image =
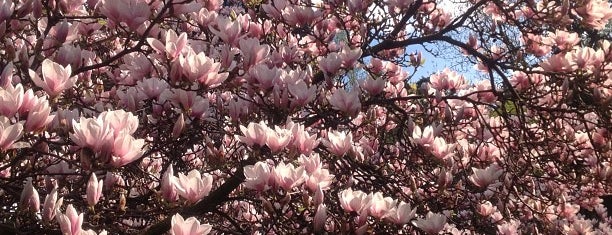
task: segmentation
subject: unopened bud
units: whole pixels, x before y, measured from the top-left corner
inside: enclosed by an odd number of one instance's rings
[[[183,130],[185,126],[185,122],[183,113],[181,113],[178,118],[174,125],[172,133],[172,137],[175,138],[175,139],[179,137]]]

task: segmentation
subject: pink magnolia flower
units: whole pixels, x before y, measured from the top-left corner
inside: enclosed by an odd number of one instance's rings
[[[166,81],[158,78],[148,78],[137,82],[137,87],[149,98],[158,98],[163,91],[167,89],[168,89],[169,85]]]
[[[113,135],[113,129],[108,125],[110,124],[104,122],[102,118],[87,118],[81,117],[79,122],[73,121],[72,125],[75,133],[70,135],[71,140],[75,142],[79,146],[83,148],[89,148],[96,152],[101,152],[110,153],[112,149],[114,140]]]
[[[418,219],[412,223],[420,229],[429,234],[436,234],[440,232],[444,227],[446,224],[446,218],[447,217],[442,214],[435,214],[431,212],[428,212],[425,218],[416,218]]]
[[[261,122],[262,123],[257,123],[251,122],[245,127],[241,125],[240,129],[244,136],[236,136],[240,141],[250,146],[257,145],[262,146],[266,143],[267,139],[267,132],[268,128],[265,123]]]
[[[213,88],[219,86],[227,78],[229,74],[227,72],[223,73],[219,73],[221,64],[206,56],[204,52],[201,52],[197,54],[190,47],[186,55],[187,56],[179,56],[179,63],[182,70],[183,75],[190,81],[197,81],[208,88]]]
[[[310,174],[319,169],[323,166],[322,165],[319,154],[317,153],[313,153],[308,156],[304,155],[300,155],[299,161],[306,171],[307,174]]]
[[[163,92],[159,98],[159,103],[164,103],[169,99],[178,106],[180,106],[183,110],[187,114],[191,117],[198,118],[203,118],[207,117],[208,113],[209,105],[209,101],[195,92],[193,91],[186,91],[182,89],[174,89],[171,91]]]
[[[244,183],[245,187],[259,191],[264,191],[268,189],[270,180],[273,175],[270,168],[268,164],[264,162],[258,162],[254,165],[249,165],[244,167],[245,182]]]
[[[174,30],[168,30],[166,33],[165,44],[158,40],[154,38],[147,38],[147,41],[152,48],[159,53],[166,54],[167,57],[173,61],[173,60],[177,58],[187,43],[187,34],[184,32],[178,36]]]
[[[359,190],[353,191],[350,187],[349,189],[343,190],[340,194],[340,203],[342,208],[347,212],[355,212],[360,213],[364,209],[369,208],[370,201],[370,197],[365,193]]]
[[[86,192],[86,199],[89,206],[92,207],[97,204],[102,194],[103,180],[98,181],[95,173],[93,173],[90,178],[87,185]]]
[[[317,8],[311,7],[291,5],[286,6],[288,7],[282,8],[278,8],[283,10],[281,12],[284,19],[288,24],[293,25],[297,25],[301,26],[308,25],[315,21],[319,17],[323,16],[323,12],[318,10]]]
[[[170,231],[172,235],[205,235],[211,232],[212,226],[208,224],[201,224],[195,217],[191,217],[184,220],[182,216],[177,213],[172,217],[171,222],[171,227]]]
[[[128,164],[140,158],[144,152],[142,150],[145,143],[143,139],[136,139],[130,135],[127,131],[122,131],[114,140],[113,145],[113,149],[112,151],[113,155],[111,159],[111,164],[116,167],[120,167]]]
[[[490,201],[485,201],[478,206],[477,211],[480,215],[484,216],[488,216],[494,213],[497,209],[497,208],[492,205]]]
[[[179,195],[184,198],[191,203],[195,203],[204,197],[208,195],[211,190],[213,178],[212,175],[206,174],[203,177],[198,170],[195,169],[190,171],[187,175],[180,173],[178,175],[178,180],[176,185],[177,189]]]
[[[319,204],[318,206],[314,217],[313,220],[314,231],[317,232],[321,232],[324,228],[327,217],[327,207],[323,204]]]
[[[571,53],[558,53],[560,54],[553,55],[539,64],[541,68],[545,71],[550,72],[562,72],[573,71],[576,67],[576,65],[571,57]]]
[[[269,55],[270,51],[270,47],[267,45],[261,45],[258,39],[254,38],[250,38],[246,39],[241,39],[239,43],[241,53],[243,57],[243,67],[246,69],[258,64],[264,61]]]
[[[14,2],[9,0],[0,0],[0,23],[10,18],[14,10],[15,6]]]
[[[21,107],[23,102],[24,96],[24,90],[21,84],[18,84],[15,86],[9,84],[9,85],[3,88],[0,88],[0,114],[7,117],[11,117],[16,114]]]
[[[146,1],[138,0],[102,0],[99,4],[99,8],[100,12],[108,18],[110,22],[116,25],[122,22],[126,23],[130,30],[134,30],[138,29],[146,21],[147,21],[151,13],[151,10],[148,5]]]
[[[36,100],[36,104],[32,108],[29,113],[26,120],[25,127],[26,131],[33,132],[40,132],[44,130],[47,126],[53,119],[55,115],[49,115],[51,110],[51,109],[47,100],[46,97],[41,97]]]
[[[515,235],[520,234],[518,228],[520,225],[521,224],[520,221],[516,220],[512,220],[511,222],[507,222],[499,225],[497,225],[497,233],[501,235]],[[576,233],[579,234],[588,234],[586,233]]]
[[[320,57],[318,60],[319,68],[328,75],[333,75],[337,73],[340,69],[342,65],[342,59],[341,57],[338,53],[334,52],[333,53],[329,53],[326,57]]]
[[[345,133],[344,131],[340,132],[336,131],[329,131],[328,134],[328,140],[322,140],[324,144],[330,152],[338,156],[343,156],[351,150],[353,145],[352,136],[351,132]]]
[[[443,138],[439,137],[435,137],[433,142],[431,145],[431,153],[437,158],[443,160],[445,160],[454,155],[453,151],[454,147],[453,145],[449,144],[447,144],[445,140]]]
[[[503,170],[495,163],[484,169],[482,169],[472,168],[474,174],[469,177],[469,180],[475,185],[481,188],[487,187],[490,184],[494,182],[503,174]]]
[[[603,29],[608,23],[611,18],[612,20],[612,9],[610,5],[609,1],[603,0],[587,0],[583,6],[577,8],[576,10],[583,18],[584,16],[583,22],[594,29],[599,30]]]
[[[576,33],[572,33],[562,30],[557,29],[554,34],[550,35],[550,38],[555,42],[557,47],[561,50],[565,50],[573,48],[576,45],[580,42],[580,38],[578,34]]]
[[[380,192],[376,192],[376,193],[368,195],[369,199],[369,214],[379,219],[381,219],[392,209],[396,206],[397,202],[397,201],[390,197],[383,197],[382,193]]]
[[[292,164],[285,164],[281,161],[274,169],[273,174],[275,185],[282,188],[286,191],[291,191],[291,189],[298,186],[304,182],[305,175],[304,168],[302,167],[295,168]]]
[[[39,195],[37,191],[33,186],[31,177],[30,176],[27,180],[21,195],[20,200],[20,208],[26,209],[32,212],[39,212],[40,210],[40,200]]]
[[[84,4],[88,1],[84,0],[60,0],[62,1],[57,1],[57,2],[64,13],[69,14],[73,14],[77,15],[82,14],[87,14],[87,12],[85,9]]]
[[[463,76],[458,74],[458,73],[447,68],[446,67],[443,71],[433,75],[430,78],[430,82],[432,87],[437,90],[456,90],[461,88],[465,85],[465,80]]]
[[[172,164],[171,164],[163,175],[161,180],[161,184],[160,188],[162,196],[165,200],[169,202],[173,202],[177,200],[178,198],[178,193],[176,188],[177,180],[174,174],[173,168]]]
[[[231,45],[235,45],[245,36],[242,36],[242,29],[240,21],[230,19],[230,18],[223,16],[217,16],[217,28],[210,26],[209,27],[210,30],[223,41]]]
[[[385,219],[396,224],[406,224],[408,223],[415,217],[416,213],[416,208],[412,209],[410,204],[409,204],[402,201],[394,207],[387,211],[387,213],[382,217]]]
[[[357,89],[353,89],[352,91],[348,92],[343,89],[337,89],[328,99],[330,104],[332,105],[333,109],[338,110],[345,113],[350,116],[355,116],[361,109],[361,104],[359,99],[359,95]]]
[[[604,54],[602,50],[597,50],[596,52],[593,48],[587,47],[579,47],[571,52],[572,61],[576,64],[577,68],[586,70],[591,71],[599,67],[604,60]]]
[[[419,126],[415,126],[413,130],[412,136],[414,140],[415,143],[423,146],[428,147],[432,145],[435,139],[434,130],[432,126],[428,126],[423,129],[423,132]]]
[[[314,86],[309,87],[303,80],[297,80],[296,82],[287,84],[287,87],[291,95],[290,99],[291,103],[291,107],[302,107],[309,103],[313,101],[316,95],[316,87]]]
[[[119,109],[119,110],[108,111],[102,112],[98,117],[103,120],[104,123],[108,123],[110,127],[113,131],[114,136],[118,136],[120,132],[125,131],[129,134],[134,134],[138,127],[139,123],[138,117],[133,115],[131,112],[127,112],[123,110]]]
[[[12,62],[8,62],[5,66],[0,74],[0,88],[4,88],[10,86],[8,85],[12,85],[12,83],[14,72],[14,66]],[[1,4],[0,3],[0,12],[2,8]],[[2,22],[1,17],[0,15],[0,22]],[[3,0],[0,0],[0,2],[3,2]]]
[[[29,73],[32,80],[37,86],[42,88],[49,96],[54,97],[58,96],[60,94],[65,90],[71,88],[75,83],[78,77],[74,76],[71,77],[72,70],[70,64],[64,67],[46,58],[42,63],[42,80],[35,71],[29,69]]]
[[[277,126],[276,125],[274,129],[268,128],[266,128],[266,145],[270,148],[271,152],[275,153],[280,151],[283,149],[291,142],[292,138],[292,134],[291,130],[284,129]]]
[[[349,49],[351,48],[345,47],[344,47],[342,51],[339,54],[342,60],[342,65],[343,67],[348,69],[352,69],[357,61],[361,56],[362,52],[361,48]]]
[[[304,130],[304,126],[302,125],[296,124],[291,128],[293,133],[293,144],[300,154],[304,154],[309,155],[312,151],[313,149],[319,145],[319,141],[316,134],[311,135],[306,131]]]
[[[0,149],[3,151],[10,149],[15,142],[20,139],[23,134],[24,127],[21,123],[11,124],[9,119],[3,116],[0,116]]]
[[[83,217],[84,217],[83,213],[79,214],[71,204],[67,206],[65,214],[60,214],[57,218],[61,230],[63,234],[74,235],[81,235],[82,229],[81,227],[83,222]]]
[[[329,189],[330,186],[334,179],[334,175],[329,173],[329,170],[320,168],[316,170],[308,176],[308,178],[306,181],[306,185],[309,190],[314,191],[318,189],[319,188],[321,188],[321,190],[325,190]]]
[[[271,68],[264,64],[259,64],[252,67],[248,70],[248,81],[253,85],[264,91],[266,91],[272,88],[279,83],[281,79],[282,71],[281,69],[275,67]]]
[[[381,78],[377,79],[373,79],[372,77],[368,76],[366,79],[359,82],[360,87],[369,94],[372,95],[377,95],[383,92],[386,84],[385,80]]]
[[[54,219],[61,206],[63,203],[63,197],[58,199],[58,188],[57,184],[55,184],[51,192],[46,196],[44,201],[42,213],[42,217],[43,221],[48,222]]]
[[[173,127],[172,136],[174,138],[178,138],[181,134],[185,127],[185,121],[183,113],[180,113]]]

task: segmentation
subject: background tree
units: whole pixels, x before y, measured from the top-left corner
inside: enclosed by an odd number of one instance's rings
[[[450,9],[446,1],[420,0],[253,1],[183,0],[80,0],[0,0],[0,42],[2,46],[0,88],[0,227],[1,233],[46,234],[109,234],[304,233],[408,233],[593,234],[611,234],[610,219],[600,197],[611,194],[610,112],[612,97],[612,47],[605,29],[612,16],[609,2],[601,0],[563,1],[534,0],[524,1],[474,0],[456,2]],[[470,83],[464,75],[450,69],[435,72],[415,86],[414,71],[424,69],[419,52],[405,50],[408,46],[428,44],[457,49],[487,79]],[[577,212],[582,209],[593,213],[589,219]]]

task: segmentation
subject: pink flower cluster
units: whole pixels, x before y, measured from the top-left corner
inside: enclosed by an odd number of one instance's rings
[[[143,153],[144,139],[137,139],[132,136],[138,127],[138,118],[131,113],[120,110],[115,111],[107,111],[103,112],[96,118],[87,118],[81,117],[79,121],[73,120],[74,133],[70,135],[71,140],[77,145],[82,148],[86,148],[94,152],[97,162],[101,164],[110,164],[115,167],[120,167],[130,163],[141,157]],[[83,158],[87,156],[80,156]]]

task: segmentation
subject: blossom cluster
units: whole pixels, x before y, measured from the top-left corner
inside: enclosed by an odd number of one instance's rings
[[[612,107],[612,9],[608,0],[564,1],[526,0],[506,1],[464,1],[420,0],[245,0],[196,0],[174,1],[146,0],[0,0],[0,229],[5,233],[46,234],[204,234],[213,233],[260,234],[324,233],[335,234],[612,234],[610,213],[612,195],[612,139],[610,111]],[[440,57],[462,66],[432,70],[430,57]]]

